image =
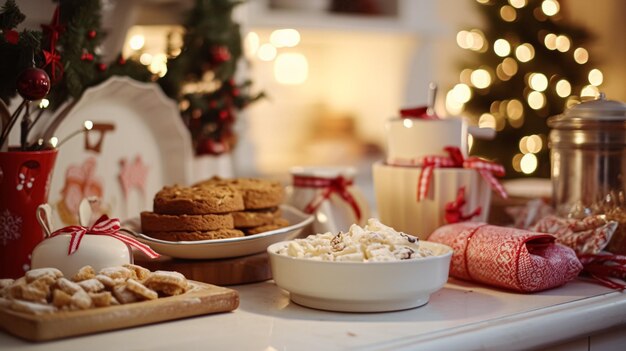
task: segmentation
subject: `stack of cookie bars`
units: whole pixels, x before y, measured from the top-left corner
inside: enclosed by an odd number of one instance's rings
[[[142,233],[155,238],[170,241],[191,241],[230,238],[256,234],[280,228],[290,224],[281,217],[280,205],[284,197],[284,190],[279,182],[266,180],[247,178],[227,179],[213,178],[190,187],[175,186],[165,187],[154,196],[154,212],[141,212]]]

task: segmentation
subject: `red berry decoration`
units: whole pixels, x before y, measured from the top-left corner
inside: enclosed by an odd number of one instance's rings
[[[81,55],[81,60],[84,61],[93,61],[94,57],[93,54],[86,52]]]
[[[97,33],[95,30],[90,30],[87,34],[88,39],[94,39],[96,37]]]
[[[30,67],[21,72],[17,79],[16,87],[20,96],[27,100],[39,100],[44,98],[50,90],[51,83],[48,75],[44,70],[34,67]]]
[[[107,65],[103,63],[99,63],[98,65],[97,63],[97,69],[101,72],[102,72],[106,71],[107,67]]]
[[[211,49],[212,61],[216,64],[218,64],[226,62],[226,61],[230,60],[231,56],[229,49],[225,46],[216,46]]]
[[[125,65],[126,63],[126,59],[122,56],[120,55],[118,59],[118,64],[121,65]]]

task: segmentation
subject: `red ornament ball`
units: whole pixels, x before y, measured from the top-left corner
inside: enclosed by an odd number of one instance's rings
[[[229,50],[228,47],[224,46],[215,46],[211,48],[212,61],[216,64],[220,64],[225,62],[231,59],[231,55]]]
[[[102,72],[106,71],[107,67],[107,65],[103,63],[99,63],[98,65],[97,63],[97,69],[101,72]]]
[[[96,37],[97,33],[95,30],[90,30],[87,34],[88,39],[94,39]]]
[[[27,100],[39,100],[44,98],[50,90],[51,84],[49,76],[44,70],[34,67],[30,67],[21,72],[17,79],[16,87],[20,96]]]

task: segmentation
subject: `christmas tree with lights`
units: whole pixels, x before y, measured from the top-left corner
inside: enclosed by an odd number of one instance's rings
[[[491,159],[505,166],[508,177],[513,178],[528,175],[538,177],[549,177],[550,166],[547,142],[549,130],[546,122],[547,117],[559,114],[566,108],[580,102],[582,96],[596,96],[603,79],[602,73],[590,64],[589,53],[582,45],[590,38],[586,31],[566,21],[561,4],[556,0],[476,0],[480,12],[484,17],[485,29],[461,30],[457,35],[457,42],[460,47],[473,53],[464,64],[464,68],[460,74],[460,82],[446,94],[446,107],[451,114],[469,114],[479,126],[497,130],[495,139],[486,141],[475,140],[470,153]]]
[[[191,133],[196,154],[219,154],[231,151],[237,141],[234,129],[237,112],[252,102],[263,97],[263,93],[253,93],[249,91],[252,83],[249,79],[239,84],[234,81],[238,63],[242,55],[240,27],[232,18],[233,8],[242,2],[231,0],[196,0],[185,24],[185,31],[182,48],[172,47],[169,53],[170,58],[167,63],[167,73],[158,81],[167,95],[179,102],[181,114]]]

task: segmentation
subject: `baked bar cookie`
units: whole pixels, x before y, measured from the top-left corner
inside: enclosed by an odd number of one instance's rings
[[[286,227],[290,224],[289,223],[286,219],[282,218],[278,218],[273,222],[269,224],[251,228],[246,228],[245,231],[246,235],[252,235],[261,233]]]
[[[256,227],[273,223],[277,219],[281,217],[282,213],[279,207],[269,208],[270,209],[256,210],[235,212],[231,213],[234,220],[234,226],[237,228],[245,228]]]
[[[209,231],[219,229],[230,229],[234,228],[234,222],[232,214],[215,214],[193,215],[175,215],[159,214],[145,211],[147,212],[141,212],[141,220],[142,232],[167,231]]]
[[[145,232],[144,234],[156,239],[168,241],[190,241],[209,240],[230,238],[237,237],[243,237],[244,233],[242,231],[234,229],[219,229],[212,231],[205,231],[183,232]]]
[[[253,178],[222,179],[215,177],[197,184],[196,186],[210,189],[216,186],[227,186],[232,187],[240,191],[243,196],[244,206],[246,210],[255,209],[261,209],[279,206],[283,202],[284,194],[284,190],[280,182]]]
[[[181,215],[185,214],[190,215],[195,215],[225,213],[236,211],[240,211],[244,209],[244,205],[241,193],[234,189],[226,186],[204,187],[188,187],[174,186],[170,187],[166,186],[154,196],[154,212],[160,214]]]

